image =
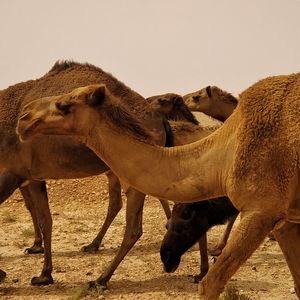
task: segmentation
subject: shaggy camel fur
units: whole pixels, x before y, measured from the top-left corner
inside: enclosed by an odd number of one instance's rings
[[[195,92],[187,94],[183,98],[185,103],[191,111],[197,111],[202,112],[223,122],[232,114],[238,103],[237,99],[229,93],[215,86],[208,86]]]
[[[165,133],[161,116],[152,110],[144,98],[107,73],[98,68],[91,65],[71,62],[56,63],[46,75],[39,79],[17,84],[0,92],[0,151],[1,155],[0,166],[2,170],[0,177],[0,204],[9,197],[16,188],[20,188],[22,194],[33,219],[35,232],[35,239],[34,246],[28,249],[29,252],[42,252],[42,237],[44,238],[45,256],[44,265],[41,276],[32,278],[32,284],[41,285],[52,283],[51,237],[52,225],[52,220],[49,209],[45,181],[39,181],[40,179],[53,178],[57,179],[70,178],[79,178],[107,172],[109,187],[109,206],[104,224],[97,236],[90,245],[84,247],[84,251],[93,251],[97,250],[109,226],[122,206],[121,187],[118,178],[110,171],[108,166],[92,152],[89,148],[69,137],[54,137],[38,136],[28,143],[20,144],[15,131],[18,114],[22,106],[32,99],[69,92],[75,88],[89,84],[104,83],[115,93],[124,104],[134,110],[136,114],[144,123],[149,125],[149,140],[161,145],[165,144]],[[133,228],[136,224],[129,223],[126,228],[123,242],[111,267],[113,271],[142,233]],[[136,206],[143,207],[144,195],[130,188],[127,192],[128,201],[127,207]]]
[[[266,236],[273,228],[277,240],[283,252],[295,283],[296,294],[300,297],[300,261],[298,253],[300,245],[300,206],[299,161],[300,143],[298,137],[300,131],[299,118],[300,96],[300,73],[283,76],[270,77],[256,83],[241,94],[239,104],[236,110],[220,128],[206,138],[188,145],[171,148],[164,148],[147,144],[145,138],[147,134],[143,125],[137,121],[134,137],[129,127],[126,129],[113,119],[108,112],[117,111],[111,102],[118,102],[118,97],[112,95],[108,88],[103,85],[89,86],[61,96],[46,99],[43,106],[32,105],[32,113],[28,112],[28,105],[19,120],[18,131],[21,138],[26,139],[37,133],[50,134],[65,134],[74,136],[94,150],[124,182],[146,193],[157,197],[183,202],[191,202],[226,195],[230,198],[233,204],[241,213],[241,220],[217,261],[202,280],[199,288],[202,299],[217,299],[229,279],[257,248]],[[129,112],[123,113],[123,120],[133,122]],[[119,159],[120,155],[127,160],[121,164]],[[118,105],[117,112],[121,109]]]

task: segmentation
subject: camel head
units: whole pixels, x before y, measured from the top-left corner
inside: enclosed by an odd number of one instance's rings
[[[191,112],[184,102],[182,96],[172,93],[169,93],[150,97],[146,99],[150,104],[153,109],[159,112],[163,115],[169,120],[182,121],[187,121],[198,125],[199,123],[195,117]]]
[[[142,123],[127,107],[118,97],[112,94],[104,84],[96,84],[78,88],[69,93],[56,96],[38,99],[31,102],[24,106],[20,113],[16,130],[19,138],[23,141],[37,134],[71,135],[76,137],[82,141],[82,137],[86,138],[94,132],[95,127],[100,128],[102,125],[110,127],[135,137],[138,139],[145,141],[151,137],[151,132]]]
[[[172,215],[167,225],[167,231],[165,235],[160,249],[160,253],[161,259],[164,265],[164,270],[169,273],[175,271],[179,265],[182,255],[199,240],[202,234],[206,233],[207,227],[208,226],[206,218],[199,217],[198,208],[198,203],[192,203],[190,204],[175,204],[173,208]]]
[[[183,98],[185,103],[191,111],[197,111],[202,112],[221,121],[225,120],[231,115],[233,111],[236,107],[238,102],[236,98],[229,93],[215,86],[207,86],[207,87],[186,95]]]
[[[180,106],[183,102],[183,100],[181,96],[173,93],[169,93],[165,94],[149,97],[146,99],[150,104],[152,108],[164,114],[165,115],[169,115],[172,111],[176,107]]]
[[[24,106],[19,116],[17,127],[17,133],[23,141],[39,133],[44,134],[71,135],[83,136],[89,133],[94,126],[92,121],[97,113],[96,107],[100,106],[104,102],[106,98],[111,96],[104,85],[92,85],[90,86],[78,88],[69,93],[60,95],[38,99],[31,102]]]

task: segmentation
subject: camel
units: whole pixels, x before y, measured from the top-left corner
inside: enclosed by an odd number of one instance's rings
[[[166,136],[161,116],[152,109],[144,98],[126,86],[111,75],[96,67],[88,64],[83,64],[67,62],[57,62],[48,73],[39,79],[20,83],[1,91],[0,96],[0,151],[1,155],[0,166],[1,171],[0,178],[0,203],[4,202],[13,192],[16,188],[20,189],[33,220],[35,232],[35,238],[34,245],[26,250],[30,253],[44,252],[45,259],[43,269],[40,276],[32,278],[32,285],[44,285],[53,283],[52,272],[51,243],[52,220],[48,204],[46,185],[44,179],[80,178],[105,173],[107,174],[109,190],[109,206],[104,224],[96,237],[89,245],[82,249],[89,252],[97,250],[109,226],[122,207],[121,188],[119,180],[110,170],[108,166],[86,146],[70,137],[48,136],[38,136],[28,143],[24,144],[20,143],[15,131],[18,113],[24,105],[33,98],[50,96],[72,91],[74,88],[89,84],[104,83],[117,93],[121,101],[132,107],[145,124],[149,124],[149,138],[154,142],[164,146]],[[127,223],[122,244],[114,260],[107,270],[107,274],[111,274],[141,234],[138,224]],[[126,193],[128,198],[127,207],[134,206],[142,207],[144,199],[143,194],[131,188]],[[166,216],[170,217],[170,209],[165,201]],[[0,272],[0,278],[5,278],[5,271]],[[45,252],[42,246],[42,239],[44,239]]]
[[[207,273],[209,268],[207,254],[207,248],[206,232],[212,227],[218,225],[223,224],[231,218],[235,218],[239,213],[235,208],[227,197],[221,197],[221,199],[216,199],[186,204],[179,203],[175,204],[172,211],[172,215],[168,223],[167,231],[163,239],[160,251],[161,259],[164,265],[165,271],[169,273],[175,271],[179,265],[182,255],[198,241],[201,246],[200,249],[201,262],[199,274],[194,276],[194,282],[198,284]]]
[[[100,157],[122,181],[144,193],[160,198],[186,203],[224,196],[228,196],[235,208],[241,212],[241,219],[218,259],[199,285],[200,299],[216,300],[230,278],[258,247],[269,232],[273,229],[294,280],[296,294],[300,298],[300,260],[298,254],[300,243],[300,187],[298,183],[300,143],[298,137],[300,129],[299,121],[300,89],[300,73],[295,74],[269,77],[256,83],[241,94],[239,104],[234,112],[219,129],[205,138],[191,144],[170,148],[165,148],[148,143],[145,125],[134,118],[133,114],[119,103],[118,96],[113,94],[105,85],[94,85],[78,89],[68,94],[43,99],[43,106],[34,101],[24,107],[18,122],[17,131],[21,140],[25,141],[37,134],[53,134],[70,135],[84,143]],[[123,121],[117,120],[113,117],[114,113],[122,115]],[[123,157],[122,164],[117,157]]]
[[[221,89],[216,86],[208,86],[205,88],[203,88],[195,92],[184,95],[183,98],[185,103],[191,111],[197,111],[202,112],[218,120],[223,122],[232,114],[238,103],[237,99],[229,93]]]

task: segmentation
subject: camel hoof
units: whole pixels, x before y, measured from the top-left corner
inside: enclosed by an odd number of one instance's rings
[[[199,283],[200,283],[202,279],[204,276],[205,275],[198,274],[200,275],[195,275],[194,278],[194,283],[198,284]]]
[[[98,282],[98,280],[96,281],[91,281],[88,283],[89,287],[89,289],[96,289],[98,291],[103,291],[108,289],[106,281],[105,283]]]
[[[37,254],[44,253],[44,248],[41,246],[35,246],[34,244],[34,246],[27,248],[24,250],[24,253],[29,254]]]
[[[6,272],[0,269],[0,282],[1,282],[5,279],[6,275]]]
[[[53,279],[51,275],[47,276],[43,276],[33,277],[31,281],[31,284],[35,286],[41,286],[53,284]]]
[[[276,239],[273,233],[272,232],[268,234],[268,236],[269,240],[274,241],[276,241]]]
[[[90,245],[84,246],[81,248],[81,252],[90,253],[95,253],[99,251],[99,246],[97,246],[93,244],[88,244]]]

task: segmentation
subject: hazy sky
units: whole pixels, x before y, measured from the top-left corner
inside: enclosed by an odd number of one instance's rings
[[[209,84],[216,85],[233,93],[237,94],[257,80],[269,75],[284,74],[300,71],[300,0],[150,0],[54,0],[50,1],[36,0],[0,0],[0,89],[19,82],[40,77],[49,70],[57,59],[70,59],[94,64],[109,72],[138,92],[145,96],[167,92],[188,93]]]

